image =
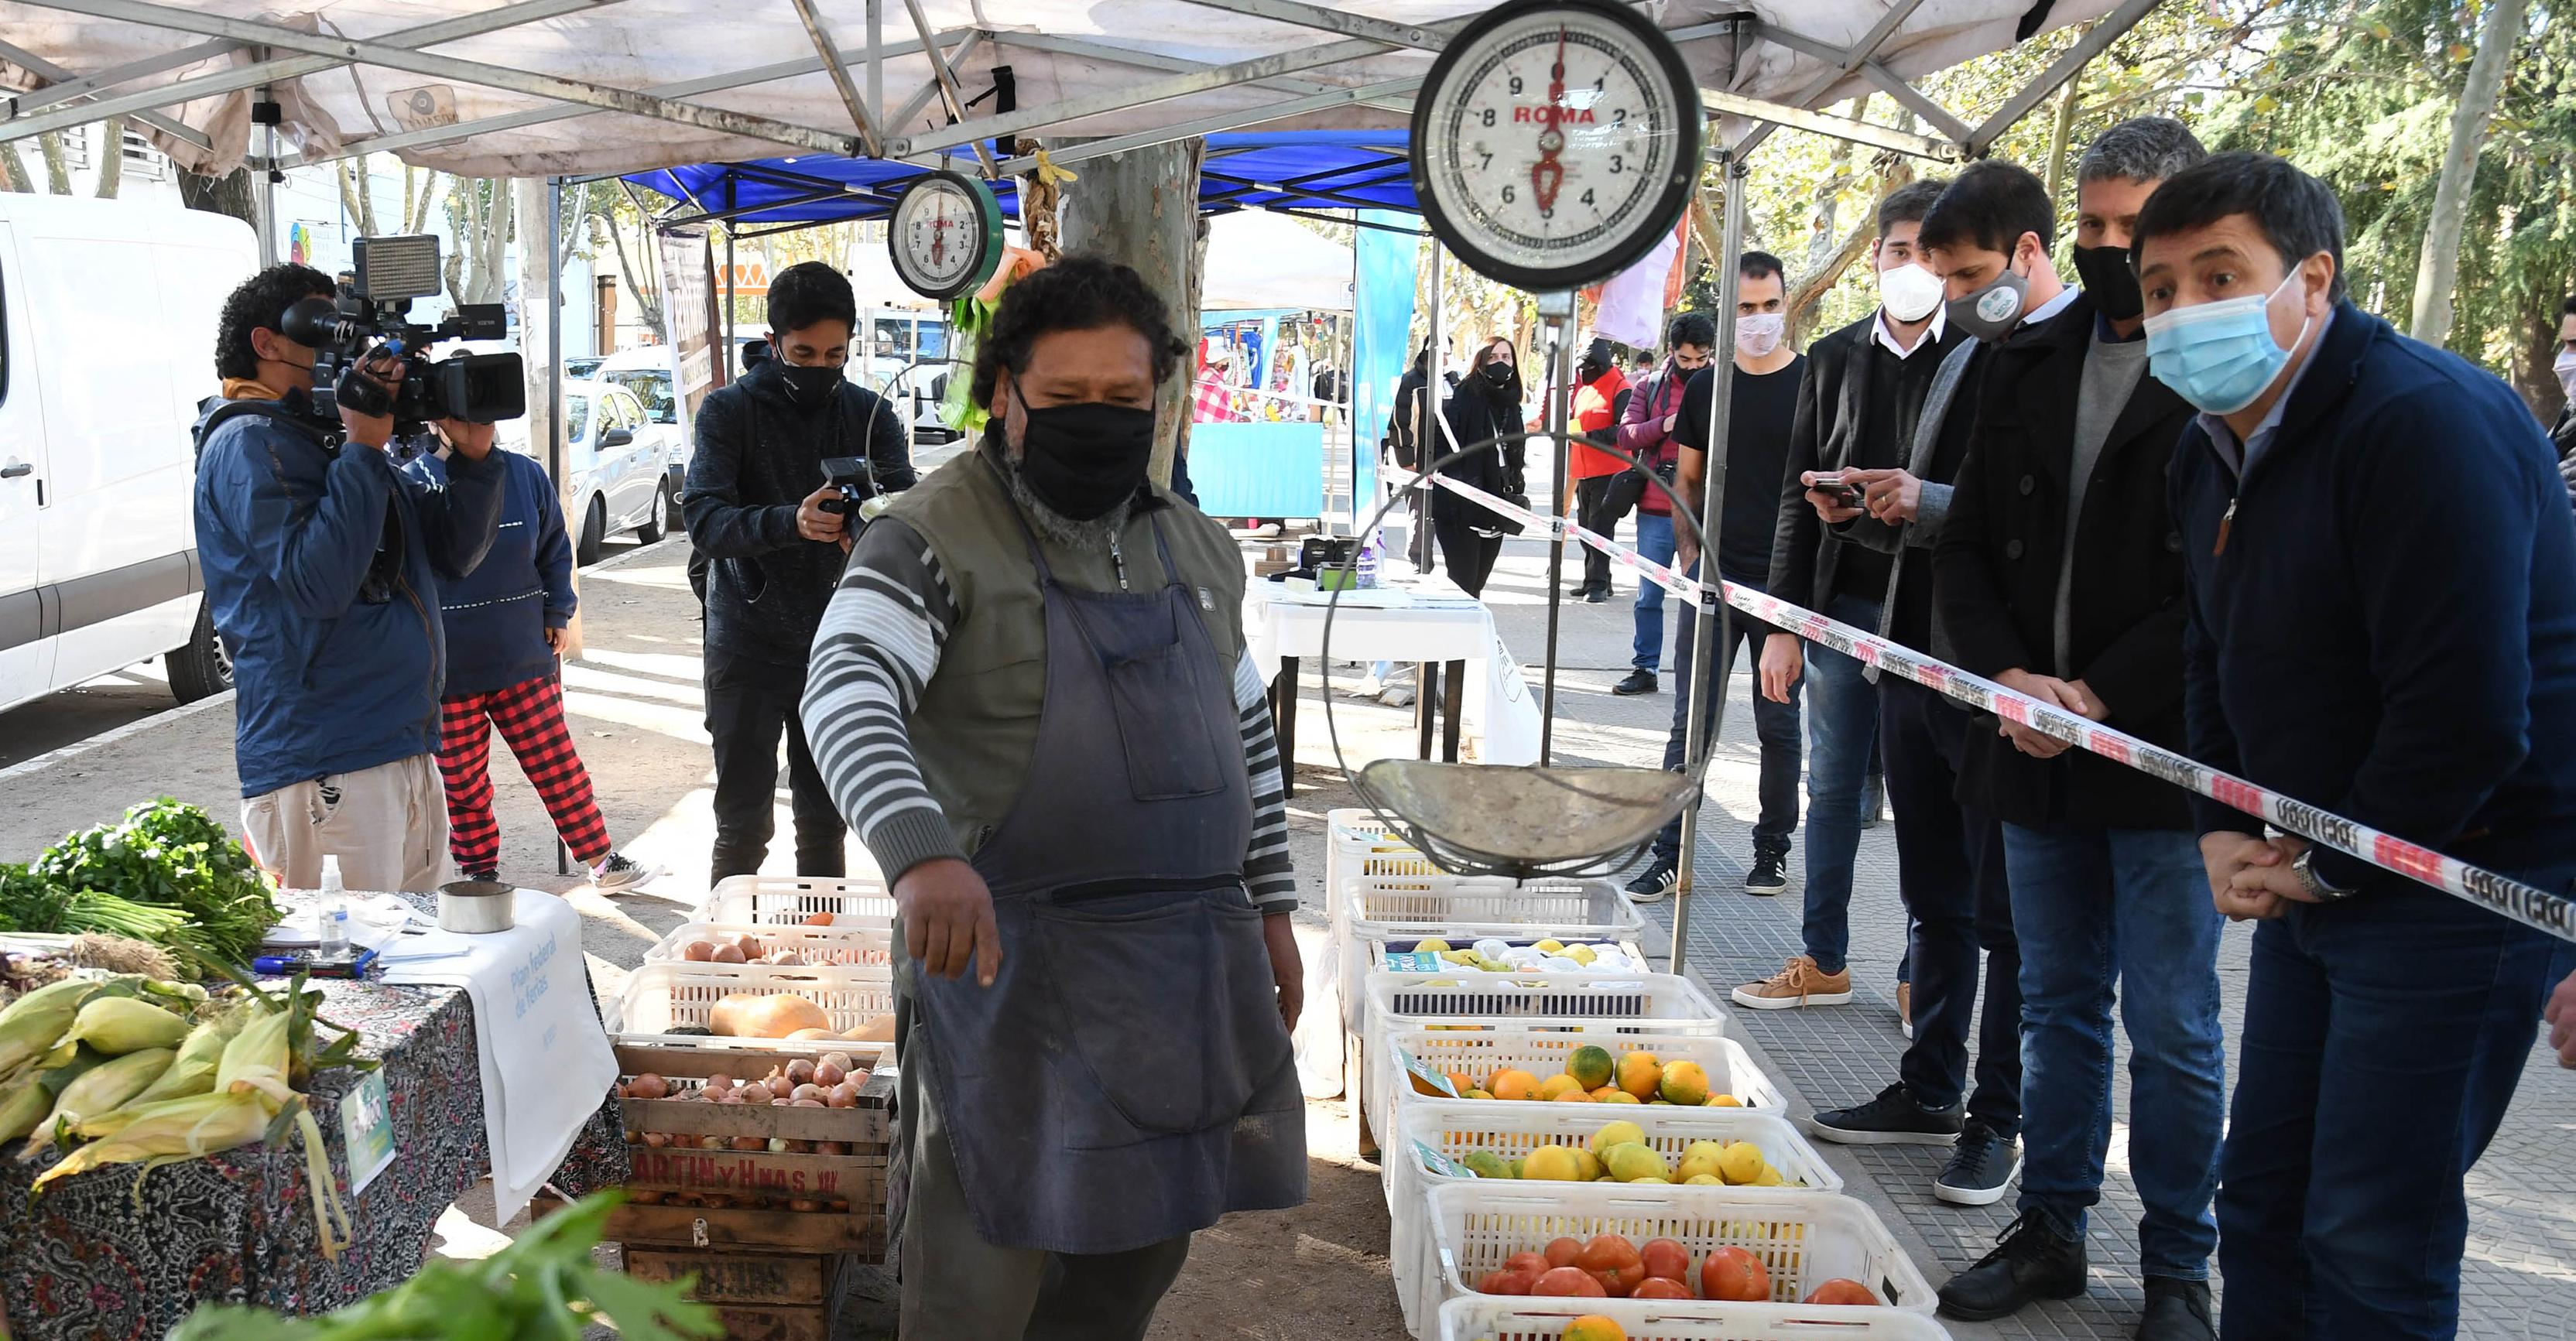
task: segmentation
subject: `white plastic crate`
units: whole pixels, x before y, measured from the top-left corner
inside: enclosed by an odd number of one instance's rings
[[[1480,1179],[1455,1177],[1425,1163],[1417,1145],[1454,1160],[1482,1150],[1506,1159],[1522,1157],[1545,1143],[1584,1148],[1594,1133],[1611,1121],[1634,1121],[1645,1133],[1644,1144],[1674,1164],[1694,1141],[1751,1142],[1792,1187],[1825,1192],[1840,1192],[1844,1182],[1802,1134],[1775,1110],[1555,1103],[1545,1104],[1420,1099],[1397,1106],[1394,1132],[1380,1132],[1381,1164],[1392,1202],[1390,1259],[1398,1291],[1413,1291],[1417,1302],[1408,1301],[1408,1319],[1426,1315],[1438,1301],[1438,1266],[1423,1226],[1424,1189]],[[1668,1189],[1636,1184],[1631,1189],[1648,1196]]]
[[[1619,1323],[1629,1341],[1949,1341],[1949,1332],[1930,1317],[1893,1309],[1860,1307],[1806,1308],[1779,1305],[1680,1301],[1469,1296],[1451,1300],[1438,1311],[1436,1329],[1426,1330],[1427,1341],[1558,1341],[1572,1319],[1597,1314]]]
[[[752,1052],[811,1048],[806,1042],[674,1033],[677,1029],[709,1027],[715,1003],[732,993],[794,993],[821,1007],[833,1032],[847,1033],[895,1011],[891,970],[883,967],[778,967],[755,965],[722,965],[681,961],[642,964],[633,971],[606,1024],[615,1042],[669,1047],[710,1048]],[[891,1044],[850,1040],[843,1049],[856,1055],[865,1050],[879,1056],[891,1050]]]
[[[748,934],[766,948],[793,950],[808,966],[888,966],[891,962],[891,925],[870,927],[854,919],[851,925],[815,926],[694,921],[683,924],[646,951],[641,962],[712,963],[685,959],[686,946],[695,941],[733,941]]]
[[[1349,922],[1353,932],[1387,937],[1435,935],[1443,928],[1471,926],[1550,927],[1578,934],[1582,939],[1617,940],[1635,938],[1645,926],[1631,899],[1609,879],[1546,878],[1523,881],[1491,876],[1368,873],[1345,881]]]
[[[889,927],[897,909],[886,882],[874,876],[839,878],[799,876],[743,875],[730,877],[716,885],[699,917],[703,922],[746,923],[764,926],[801,923],[814,914],[832,914],[837,926],[840,915],[857,914],[865,927]]]
[[[1531,972],[1489,973],[1477,970],[1430,974],[1378,970],[1367,975],[1365,987],[1370,1036],[1433,1025],[1678,1033],[1719,1032],[1728,1016],[1698,985],[1678,975],[1647,972]]]
[[[1447,1296],[1468,1295],[1471,1282],[1500,1267],[1514,1253],[1540,1250],[1554,1238],[1618,1234],[1641,1246],[1655,1237],[1676,1239],[1690,1251],[1694,1264],[1721,1245],[1743,1248],[1760,1260],[1768,1272],[1774,1304],[1793,1305],[1827,1279],[1848,1278],[1868,1287],[1886,1307],[1928,1315],[1937,1304],[1932,1288],[1871,1210],[1857,1199],[1836,1194],[1771,1188],[1639,1188],[1621,1184],[1536,1183],[1472,1180],[1429,1189],[1424,1195],[1427,1221]]]
[[[1784,1098],[1736,1041],[1715,1033],[1677,1033],[1601,1034],[1516,1027],[1490,1030],[1406,1029],[1383,1032],[1365,1056],[1363,1105],[1372,1133],[1395,1131],[1398,1104],[1419,1098],[1394,1059],[1398,1048],[1436,1069],[1483,1077],[1506,1067],[1524,1069],[1544,1080],[1563,1071],[1565,1057],[1576,1048],[1594,1043],[1610,1051],[1614,1062],[1627,1050],[1645,1050],[1664,1062],[1687,1060],[1699,1063],[1707,1075],[1711,1095],[1732,1094],[1744,1108],[1784,1112]],[[1536,1107],[1541,1101],[1468,1101],[1524,1108]],[[1570,1110],[1599,1111],[1591,1105],[1566,1104]]]
[[[1329,896],[1337,897],[1348,882],[1366,875],[1425,876],[1445,874],[1440,868],[1367,808],[1353,807],[1328,811],[1325,877]]]
[[[1365,931],[1345,926],[1337,940],[1346,1030],[1356,1037],[1367,1035],[1365,979],[1370,972],[1411,970],[1390,969],[1386,956],[1391,952],[1409,952],[1425,939],[1438,939],[1459,950],[1489,937],[1520,947],[1550,938],[1565,943],[1615,943],[1641,966],[1649,962],[1634,935],[1620,936],[1598,934],[1591,928],[1504,924],[1464,924],[1430,930],[1408,928],[1391,931],[1373,923]],[[1429,975],[1472,974],[1482,970],[1452,966]]]

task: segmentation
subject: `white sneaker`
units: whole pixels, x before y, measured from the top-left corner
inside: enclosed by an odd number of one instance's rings
[[[1386,687],[1377,697],[1383,705],[1395,708],[1403,708],[1411,706],[1415,700],[1415,692],[1411,686],[1400,683]]]
[[[665,873],[661,866],[647,867],[617,852],[613,852],[590,871],[590,883],[604,894],[637,890]]]

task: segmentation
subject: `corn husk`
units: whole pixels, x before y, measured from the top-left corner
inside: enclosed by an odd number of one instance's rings
[[[282,1105],[296,1096],[287,1081],[291,1058],[289,1042],[290,1012],[264,1013],[246,1023],[226,1046],[217,1070],[214,1090],[229,1094],[253,1090],[268,1094],[275,1103]]]
[[[186,1017],[129,995],[91,998],[79,1008],[70,1036],[112,1057],[150,1049],[173,1049],[186,1038],[190,1025]]]
[[[138,1105],[211,1092],[225,1048],[248,1020],[242,1011],[234,1011],[197,1025],[182,1043],[169,1067],[144,1090],[128,1102]]]
[[[243,1095],[207,1094],[145,1106],[117,1135],[82,1146],[37,1177],[31,1191],[38,1192],[56,1180],[110,1164],[144,1162],[146,1171],[160,1163],[200,1157],[260,1141],[275,1111],[267,1097],[253,1093]]]
[[[95,1066],[61,1089],[49,1114],[34,1127],[21,1158],[34,1159],[56,1140],[65,1127],[90,1114],[111,1111],[131,1101],[170,1066],[177,1053],[172,1049],[160,1048],[128,1053]]]
[[[104,985],[94,980],[66,979],[24,994],[0,1013],[0,1080],[7,1080],[37,1058],[53,1050],[66,1032],[73,1027],[79,1008]]]
[[[50,1113],[59,1093],[106,1059],[95,1052],[67,1042],[28,1068],[16,1080],[0,1085],[0,1143],[27,1135]]]

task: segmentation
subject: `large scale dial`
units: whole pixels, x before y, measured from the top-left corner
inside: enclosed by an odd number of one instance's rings
[[[1694,82],[1672,42],[1642,14],[1610,0],[1521,0],[1490,11],[1457,34],[1435,62],[1416,101],[1412,122],[1413,178],[1418,200],[1434,231],[1471,269],[1533,293],[1563,291],[1608,278],[1642,256],[1675,226],[1698,174],[1702,115]]]
[[[890,215],[888,238],[892,264],[905,284],[923,297],[944,302],[981,285],[994,274],[1003,255],[1002,218],[996,197],[983,182],[953,172],[935,171],[916,177],[897,200]]]

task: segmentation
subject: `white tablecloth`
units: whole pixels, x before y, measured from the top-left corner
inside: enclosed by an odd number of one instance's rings
[[[1537,703],[1516,662],[1501,643],[1489,610],[1470,596],[1384,587],[1346,593],[1332,618],[1331,654],[1337,661],[1471,662],[1463,697],[1463,734],[1477,740],[1476,759],[1483,763],[1512,765],[1535,763],[1541,726]],[[1248,646],[1263,680],[1274,679],[1284,658],[1317,659],[1325,652],[1324,626],[1329,592],[1288,592],[1281,583],[1255,579],[1247,585],[1243,619]]]

